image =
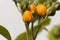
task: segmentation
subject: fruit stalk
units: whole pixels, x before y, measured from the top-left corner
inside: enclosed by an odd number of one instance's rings
[[[26,32],[27,40],[30,40],[29,28],[29,23],[25,23],[26,28]]]
[[[38,28],[36,32],[36,34],[34,38],[36,39],[37,36],[41,26],[40,21],[40,16],[38,19]]]
[[[31,23],[31,27],[32,31],[31,29],[32,33],[32,40],[36,40],[34,38],[34,31],[33,26],[33,22]]]

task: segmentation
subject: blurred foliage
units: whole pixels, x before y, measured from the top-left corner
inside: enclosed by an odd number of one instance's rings
[[[46,25],[50,24],[50,18],[46,18],[42,23],[42,27],[41,27],[39,32],[43,31],[41,30],[44,29]],[[26,32],[25,32],[21,34],[15,39],[18,40],[27,40],[26,36]],[[34,28],[34,33],[35,35],[38,27],[36,25]],[[31,28],[30,30],[30,38],[31,36]]]
[[[47,9],[47,15],[50,16],[54,16],[56,11],[59,6],[59,2],[53,2],[51,6]]]
[[[19,3],[20,5],[20,7],[23,13],[27,8],[29,3],[27,0],[25,0]]]
[[[59,5],[57,9],[58,10],[60,10],[60,2]]]
[[[59,2],[57,2],[57,0],[36,0],[34,1],[34,0],[13,0],[15,2],[15,4],[19,3],[20,6],[19,6],[23,14],[24,11],[27,10],[29,5],[32,2],[34,3],[35,2],[36,5],[37,3],[42,3],[45,4],[47,6],[47,14],[48,14],[48,16],[54,16],[55,15],[56,10],[60,10],[60,3]],[[36,2],[35,1],[36,1]]]
[[[45,27],[46,26],[50,24],[51,19],[50,18],[46,18],[42,23],[41,25]]]
[[[46,0],[30,0],[29,1],[34,1],[32,2],[36,1],[40,3],[45,3],[43,2],[48,1]],[[23,1],[25,0],[17,0],[12,0],[16,3],[15,4],[22,2]],[[54,2],[58,0],[49,0],[50,1]],[[27,0],[26,0],[25,1],[27,1],[28,1],[29,0]]]
[[[58,0],[52,0],[54,2]]]
[[[49,40],[60,40],[60,25],[55,25],[49,33],[48,36]]]
[[[6,28],[4,28],[1,24],[0,26],[0,34],[6,38],[6,39],[11,40],[11,38],[10,34]]]
[[[40,3],[43,3],[48,0],[37,0],[39,4]]]
[[[49,16],[53,15],[52,16],[54,15],[56,10],[55,6],[50,6],[47,10],[47,15]]]
[[[50,0],[45,1],[43,4],[46,5],[47,9],[48,8],[52,5],[52,1]]]

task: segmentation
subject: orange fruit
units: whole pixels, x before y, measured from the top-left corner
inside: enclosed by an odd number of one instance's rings
[[[38,4],[36,8],[36,10],[37,14],[41,16],[45,15],[47,9],[45,5],[41,4]]]
[[[29,5],[30,10],[33,14],[35,11],[35,7],[36,7],[34,3],[33,3]]]
[[[27,10],[26,10],[23,15],[23,21],[28,22],[30,22],[32,20],[33,16],[31,12]]]

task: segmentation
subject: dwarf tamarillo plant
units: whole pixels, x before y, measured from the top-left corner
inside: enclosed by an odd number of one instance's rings
[[[48,35],[49,40],[60,40],[60,25],[58,26],[58,25],[57,26],[54,26],[54,28],[50,32],[46,29],[46,25],[49,25],[50,22],[50,18],[49,18],[50,16],[54,16],[56,11],[59,10],[60,11],[60,2],[57,1],[57,0],[13,0],[14,3],[14,2],[19,12],[22,14],[22,19],[24,23],[25,24],[26,32],[24,32],[18,36],[15,40],[36,40],[37,37],[40,31],[41,32],[43,29],[45,30],[49,33]],[[0,25],[0,34],[5,37],[7,40],[13,40],[11,39],[11,36],[8,30],[1,25]],[[32,24],[30,25],[30,24]],[[36,23],[36,24],[35,24]],[[31,27],[30,27],[31,26]]]
[[[26,27],[26,32],[23,33],[16,38],[16,40],[36,40],[36,38],[39,32],[43,30],[43,29],[48,30],[44,27],[42,27],[46,25],[46,23],[49,24],[46,22],[48,22],[49,16],[51,16],[55,15],[55,12],[60,9],[60,3],[58,2],[56,1],[58,0],[12,0],[16,3],[15,4],[19,11],[22,15],[22,19]],[[38,21],[36,25],[34,27],[34,23],[37,21]],[[29,26],[31,22],[31,29]],[[46,20],[47,20],[47,21],[46,21]]]

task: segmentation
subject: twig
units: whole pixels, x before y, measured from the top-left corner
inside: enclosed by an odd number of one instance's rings
[[[29,23],[25,23],[26,29],[27,40],[30,40],[29,28]]]
[[[32,31],[31,29],[32,33],[32,39],[35,40],[34,37],[34,31],[33,26],[33,22],[31,23],[31,27]]]
[[[41,25],[43,21],[47,18],[48,18],[47,14],[43,20],[42,21],[39,17],[38,21],[39,19],[38,24],[38,29],[34,38],[36,38],[38,33],[41,28]]]
[[[34,39],[36,39],[38,33],[41,26],[40,23],[40,18],[38,18],[38,28],[35,36]]]
[[[46,30],[48,33],[48,29],[46,28],[43,29]]]

